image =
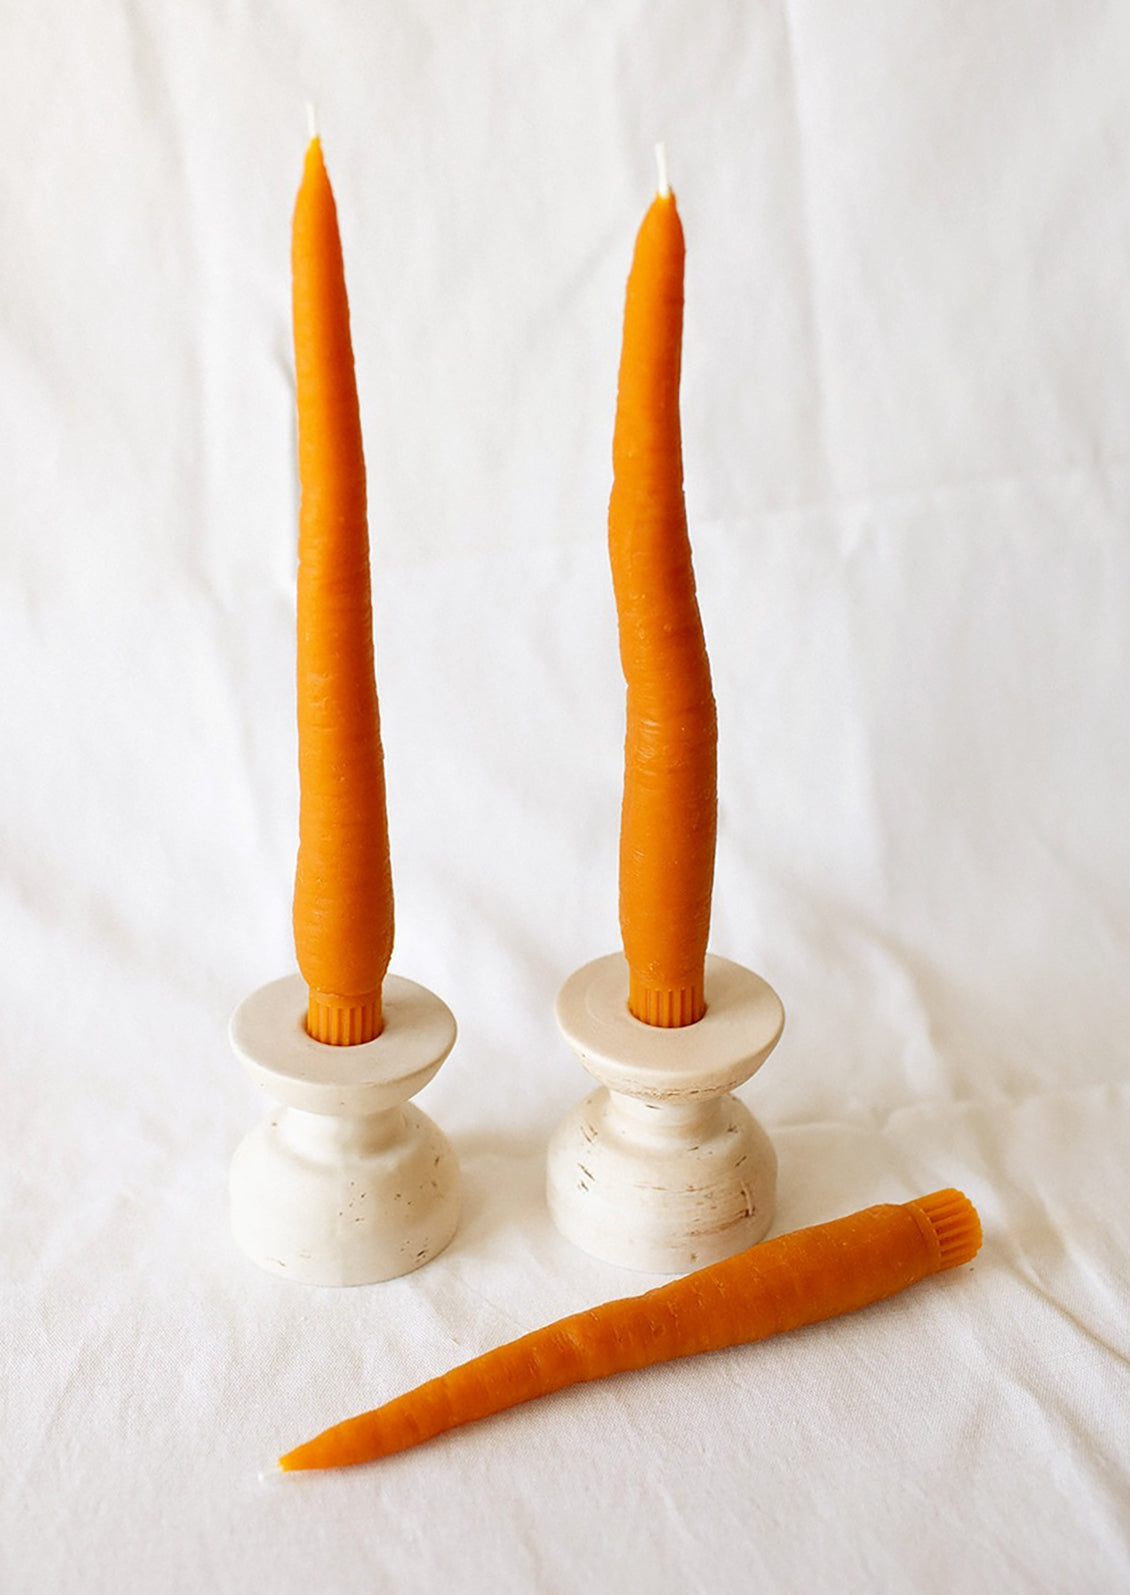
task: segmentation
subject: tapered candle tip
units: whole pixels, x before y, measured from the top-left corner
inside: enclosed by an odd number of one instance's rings
[[[660,198],[667,198],[670,193],[668,177],[667,160],[665,144],[658,142],[655,146],[655,152],[657,168],[657,191]]]
[[[308,102],[306,108],[309,136],[311,140],[317,139],[319,136],[316,108],[313,102]]]

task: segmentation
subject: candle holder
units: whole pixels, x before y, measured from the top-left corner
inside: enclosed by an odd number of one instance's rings
[[[439,1253],[453,1237],[460,1214],[460,1182],[457,1161],[443,1133],[409,1101],[435,1074],[454,1046],[457,1025],[448,1007],[425,987],[390,974],[382,991],[384,1027],[376,1040],[352,1046],[333,1046],[313,1040],[305,1030],[306,984],[297,973],[262,987],[238,1006],[229,1025],[233,1050],[255,1081],[281,1106],[242,1141],[233,1158],[230,1177],[231,1221],[236,1244],[256,1263],[275,1274],[309,1284],[353,1285],[379,1282],[411,1272]]]
[[[628,1009],[628,967],[621,954],[598,959],[575,972],[561,989],[556,1006],[559,1027],[584,1068],[603,1084],[562,1122],[549,1143],[547,1182],[549,1207],[557,1228],[580,1248],[608,1262],[654,1272],[676,1272],[708,1265],[760,1241],[773,1221],[777,1156],[766,1134],[731,1092],[751,1077],[776,1045],[785,1022],[781,1001],[764,980],[739,965],[710,954],[705,962],[706,1013],[693,1025],[669,1029],[643,1024]]]

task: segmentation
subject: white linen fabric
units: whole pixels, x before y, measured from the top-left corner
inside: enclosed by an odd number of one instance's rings
[[[77,7],[49,0],[4,8],[0,413],[7,481],[0,547],[0,929],[4,1038],[0,1061],[0,1586],[7,1592],[678,1592],[1124,1591],[1130,1579],[1127,1226],[1130,715],[1130,11],[1094,0],[919,0],[473,5],[452,0]],[[847,1320],[556,1396],[371,1468],[262,1483],[277,1452],[535,1324],[658,1282],[590,1260],[554,1232],[542,1196],[546,1138],[590,1083],[554,1032],[553,993],[574,967],[616,947],[616,858],[623,704],[604,532],[623,285],[663,139],[688,244],[683,406],[688,506],[720,717],[720,830],[712,946],[769,978],[789,1014],[783,1043],[743,1094],[780,1151],[778,1231],[955,1183],[979,1205],[987,1238],[975,1264]],[[368,457],[377,646],[397,898],[396,970],[437,990],[460,1021],[458,1049],[420,1101],[452,1138],[464,1169],[465,1217],[451,1249],[413,1277],[361,1290],[305,1289],[256,1271],[229,1240],[225,1186],[231,1151],[267,1109],[226,1048],[227,1014],[252,988],[293,968],[295,471],[288,248],[309,100],[316,103],[341,217]]]

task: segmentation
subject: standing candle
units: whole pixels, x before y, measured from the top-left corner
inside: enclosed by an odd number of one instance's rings
[[[240,1143],[231,1166],[231,1223],[236,1242],[255,1262],[280,1277],[316,1285],[360,1285],[395,1278],[423,1265],[450,1241],[459,1218],[459,1168],[445,1136],[410,1100],[436,1073],[454,1045],[457,1025],[447,1005],[424,987],[388,972],[393,940],[393,906],[381,742],[374,667],[364,460],[336,206],[313,127],[293,222],[293,310],[299,430],[298,724],[300,788],[300,842],[294,894],[294,930],[300,970],[256,990],[237,1007],[230,1024],[231,1045],[251,1076],[275,1100],[274,1110]]]
[[[679,405],[685,242],[674,198],[661,172],[660,189],[639,230],[627,290],[613,452],[614,481],[609,510],[609,545],[619,625],[621,659],[627,686],[627,720],[620,853],[620,923],[629,976],[629,1009],[635,1017],[649,1024],[673,1028],[697,1022],[705,1012],[704,969],[709,929],[716,833],[716,712],[694,580],[684,501]]]
[[[293,219],[292,258],[300,487],[297,659],[300,835],[294,898],[294,932],[299,965],[310,991],[306,1030],[317,1041],[346,1046],[371,1041],[382,1029],[381,987],[390,961],[393,939],[393,902],[379,715],[375,682],[364,460],[342,255],[333,195],[316,134],[309,144]]]
[[[556,1017],[567,1042],[600,1086],[563,1119],[549,1142],[546,1193],[556,1227],[583,1249],[609,1262],[652,1271],[682,1272],[722,1259],[761,1240],[772,1219],[777,1159],[768,1138],[733,1091],[751,1077],[777,1043],[785,1017],[778,997],[757,975],[707,952],[717,817],[716,712],[696,595],[683,496],[679,403],[685,240],[660,159],[659,192],[639,230],[627,291],[614,444],[614,482],[609,511],[609,542],[628,701],[620,865],[620,912],[623,952],[596,959],[574,972],[557,994]]]

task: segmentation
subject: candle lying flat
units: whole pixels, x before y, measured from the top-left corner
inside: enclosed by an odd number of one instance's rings
[[[393,903],[382,750],[375,680],[364,460],[345,282],[335,203],[317,136],[311,138],[293,219],[292,258],[300,489],[297,657],[300,837],[294,896],[294,930],[299,966],[310,989],[307,1028],[313,1039],[342,1046],[373,1040],[382,1029],[381,992],[393,945]]]
[[[974,1257],[983,1241],[979,1217],[969,1199],[951,1187],[900,1205],[885,1204],[770,1240],[642,1295],[602,1304],[491,1351],[374,1410],[338,1424],[278,1459],[284,1472],[359,1464],[392,1455],[457,1427],[576,1384],[686,1356],[751,1343],[877,1303],[938,1272],[962,1266]]]
[[[716,713],[693,573],[683,490],[679,397],[683,304],[684,237],[676,206],[661,169],[660,190],[640,227],[627,289],[613,452],[614,481],[609,510],[609,543],[627,697],[624,788],[620,848],[620,924],[629,974],[629,1007],[635,1018],[668,1028],[696,1022],[705,1011],[704,968],[709,929],[716,833]]]

